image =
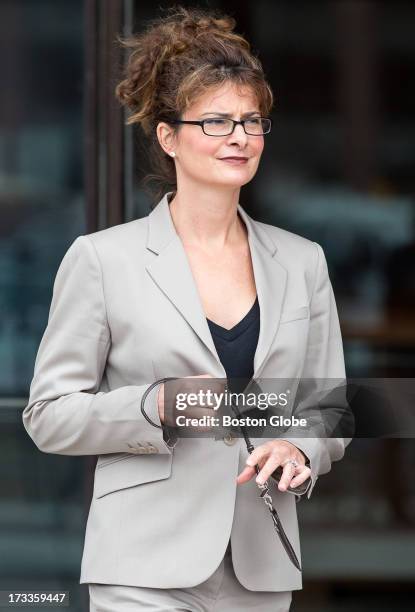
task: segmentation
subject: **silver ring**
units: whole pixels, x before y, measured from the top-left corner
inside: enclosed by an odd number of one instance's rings
[[[290,463],[292,464],[294,468],[297,468],[299,464],[298,463],[296,460],[292,459],[288,460],[284,465],[287,465],[285,464]]]

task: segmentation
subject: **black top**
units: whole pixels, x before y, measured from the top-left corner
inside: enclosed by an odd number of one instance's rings
[[[218,355],[225,369],[228,379],[234,378],[243,379],[250,379],[253,375],[254,370],[253,366],[254,358],[259,336],[260,322],[260,308],[257,296],[255,301],[248,313],[234,326],[229,330],[219,325],[207,318],[207,320]],[[238,382],[237,386],[242,388],[246,385]],[[233,391],[231,382],[229,380],[229,386]]]

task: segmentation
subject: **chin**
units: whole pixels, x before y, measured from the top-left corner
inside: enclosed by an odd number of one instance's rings
[[[250,174],[248,175],[242,175],[238,177],[234,175],[229,177],[228,179],[224,177],[222,177],[222,183],[231,186],[239,187],[244,185],[250,182],[253,178],[254,177]]]
[[[252,170],[242,169],[231,168],[230,171],[222,172],[218,177],[220,180],[224,181],[237,182],[250,180],[253,176]]]
[[[227,181],[226,180],[218,181],[217,184],[222,186],[225,187],[234,188],[238,188],[249,182],[251,179],[249,178],[237,180],[234,177],[232,181],[232,178]]]

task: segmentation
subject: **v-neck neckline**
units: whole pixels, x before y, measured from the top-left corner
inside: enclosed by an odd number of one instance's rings
[[[251,323],[255,320],[259,306],[258,299],[257,295],[253,304],[250,309],[244,317],[236,324],[232,328],[228,329],[216,323],[208,318],[206,318],[210,329],[214,333],[219,336],[226,339],[231,340],[247,329]]]

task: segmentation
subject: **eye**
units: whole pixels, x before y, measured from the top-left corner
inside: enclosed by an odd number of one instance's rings
[[[218,118],[216,119],[209,119],[205,120],[205,123],[209,125],[222,125],[228,121],[225,119]]]
[[[251,118],[246,121],[246,123],[253,125],[259,125],[261,122],[261,117],[254,117],[256,118]]]

